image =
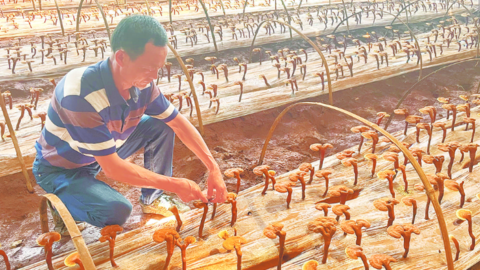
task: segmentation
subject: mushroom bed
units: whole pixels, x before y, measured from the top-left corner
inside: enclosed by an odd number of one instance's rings
[[[350,128],[361,123],[333,111],[314,107],[299,107],[287,113],[277,128],[271,141],[264,162],[280,175],[296,169],[302,162],[313,162],[318,160],[318,152],[310,151],[309,146],[315,143],[331,143],[334,149],[328,149],[327,156],[358,145],[360,136],[351,132]],[[258,113],[205,126],[205,139],[222,170],[237,167],[244,169],[240,191],[262,183],[263,179],[252,172],[258,161],[263,143],[274,120],[285,107],[280,107]],[[2,218],[0,225],[3,229],[0,239],[14,267],[22,267],[43,260],[44,256],[42,249],[36,245],[36,239],[40,233],[40,223],[37,208],[41,198],[27,194],[19,174],[0,179],[0,203],[2,207]],[[458,104],[462,102],[457,96],[476,93],[480,78],[480,70],[472,63],[443,70],[427,79],[417,87],[401,106],[413,112],[426,106],[434,105],[439,108],[438,120],[447,116],[435,100],[439,97],[452,97],[452,103]],[[401,96],[418,78],[418,73],[414,72],[382,81],[353,88],[334,94],[335,105],[374,121],[378,111],[391,111]],[[174,176],[187,178],[197,181],[203,189],[207,174],[202,164],[178,139],[175,147]],[[138,202],[139,190],[110,180],[100,174],[100,178],[118,190],[134,204],[133,214],[124,226],[126,232],[154,223],[157,217],[150,215],[142,215]],[[287,248],[285,260],[292,260],[290,267],[295,270],[307,259],[321,260],[323,247],[322,236],[312,233],[308,238],[312,243],[312,247],[290,253]],[[203,252],[217,253],[223,246],[213,231],[229,227],[231,213],[229,204],[219,206],[214,229],[208,217],[204,234],[205,238],[215,238],[215,244]],[[274,192],[270,187],[264,200],[270,197],[275,206],[265,209],[270,215],[277,211],[282,216],[263,221],[265,226],[257,225],[262,228],[275,221],[284,222],[288,246],[289,238],[289,224],[281,219],[295,219],[286,211],[285,194]],[[291,207],[297,216],[299,208],[313,208],[313,203],[322,199],[324,183],[316,179],[313,186],[307,185],[306,201],[299,206],[301,191],[299,187],[294,188]],[[363,243],[372,242],[377,232],[386,238],[387,213],[378,211],[372,224],[375,229],[363,236]],[[252,240],[251,236],[246,237],[248,229],[242,226],[242,218],[246,216],[244,204],[246,200],[241,193],[237,199],[239,203],[237,227],[240,235]],[[194,214],[186,224],[180,236],[197,235],[200,215]],[[70,251],[74,248],[70,239],[63,239],[54,245],[54,255]],[[387,180],[381,180],[383,185],[375,184],[375,196],[371,200],[390,196]],[[87,243],[97,242],[101,231],[88,225],[83,235]],[[370,179],[371,166],[359,163],[359,186],[365,186],[365,179]],[[459,239],[462,250],[460,258],[467,253],[468,238],[466,225],[461,225]],[[330,250],[331,257],[345,257],[344,250],[346,246],[340,245],[334,236]],[[437,235],[430,253],[437,253],[438,260],[444,260],[441,238]],[[330,185],[334,186],[343,181],[353,181],[352,167],[342,169],[346,175],[339,181],[334,174]],[[404,127],[403,117],[396,115],[387,131],[402,131]],[[414,235],[408,258],[416,258],[421,255],[418,249],[421,243]],[[399,260],[403,254],[403,240],[396,239],[387,250],[394,250]],[[411,219],[411,207],[401,206],[396,214],[406,222]],[[277,251],[273,245],[279,240],[269,240],[272,259],[258,269],[264,269],[275,265],[274,257]],[[459,194],[447,191],[451,208],[458,208]],[[262,186],[253,188],[248,195],[261,200]],[[466,209],[471,204],[477,204],[474,193],[467,191]],[[236,178],[230,178],[226,180],[228,191],[236,191]],[[432,207],[429,228],[439,233]],[[424,204],[420,203],[416,222],[423,223]],[[138,153],[130,159],[139,165],[143,164],[143,153]],[[369,219],[358,214],[358,208],[351,207],[352,219]],[[228,267],[235,267],[234,253],[227,255]],[[176,250],[171,265],[182,265]],[[196,264],[197,270],[202,268],[201,262],[206,263],[205,258],[197,262],[188,260],[189,264]],[[23,244],[17,248],[7,247],[16,240],[23,240]],[[161,263],[164,250],[154,255],[156,261]],[[249,252],[246,247],[243,257],[248,265]],[[304,232],[308,229],[306,223],[296,229]],[[434,165],[424,164],[426,170],[434,170]],[[348,235],[346,240],[355,242],[355,235]],[[326,97],[307,100],[326,102]],[[36,194],[44,194],[40,187],[35,186]],[[392,262],[393,269],[406,269],[404,264],[396,267]],[[343,239],[339,225],[336,237]],[[369,205],[370,211],[376,211],[372,200]],[[361,261],[350,260],[360,269]],[[470,131],[461,133],[470,139]],[[422,143],[427,140],[423,130]],[[147,244],[157,252],[152,242]],[[394,183],[402,183],[401,176]],[[366,245],[366,254],[372,254]],[[256,221],[262,220],[256,213]],[[433,132],[438,137],[441,132]],[[324,215],[317,210],[316,215]],[[121,266],[121,258],[116,262]],[[432,67],[427,73],[436,70]],[[377,172],[382,170],[380,163]],[[414,175],[410,168],[409,175]],[[106,248],[103,253],[108,253]]]

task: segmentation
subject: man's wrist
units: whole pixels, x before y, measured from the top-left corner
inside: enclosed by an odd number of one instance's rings
[[[210,156],[208,164],[206,164],[206,166],[209,172],[221,171],[220,170],[219,166],[218,164],[214,158]]]

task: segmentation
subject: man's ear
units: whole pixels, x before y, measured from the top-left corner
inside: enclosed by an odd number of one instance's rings
[[[128,55],[124,50],[120,49],[114,53],[115,60],[118,64],[120,67],[124,67],[128,62],[130,60]]]

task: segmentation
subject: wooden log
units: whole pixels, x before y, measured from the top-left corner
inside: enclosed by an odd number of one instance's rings
[[[284,269],[300,269],[304,262],[311,259],[320,259],[323,255],[323,240],[321,236],[309,233],[305,224],[324,213],[315,209],[314,204],[323,199],[324,184],[316,177],[312,184],[307,186],[307,195],[305,200],[301,199],[301,185],[294,187],[291,209],[286,209],[285,195],[270,191],[264,196],[260,195],[263,185],[258,185],[240,192],[238,199],[238,217],[236,227],[239,235],[247,238],[247,243],[242,246],[243,256],[242,265],[243,269],[272,269],[276,266],[278,253],[278,241],[263,237],[263,229],[272,222],[282,222],[287,233]],[[386,213],[376,210],[373,206],[373,200],[390,197],[386,181],[371,176],[368,161],[363,158],[363,154],[371,152],[371,144],[367,143],[361,154],[354,155],[359,161],[359,182],[355,188],[360,191],[358,198],[347,201],[352,219],[366,219],[373,225],[364,231],[362,246],[367,257],[377,253],[387,254],[399,260],[391,265],[393,269],[423,269],[428,270],[447,269],[437,222],[433,215],[429,221],[417,217],[416,225],[421,231],[420,235],[413,235],[408,259],[403,259],[403,242],[388,235],[386,231]],[[152,269],[161,268],[166,256],[165,244],[157,245],[151,238],[154,231],[159,228],[175,228],[175,221],[172,216],[147,226],[118,236],[116,249],[118,269]],[[205,228],[206,239],[198,241],[187,249],[187,269],[236,269],[236,256],[222,249],[222,240],[216,234],[220,231],[229,227],[230,211],[228,203],[217,206],[217,219],[206,223]],[[467,269],[477,262],[480,251],[478,246],[472,251],[467,251],[471,241],[467,231],[467,224],[458,222],[455,213],[458,208],[459,193],[446,191],[442,205],[449,232],[459,240],[462,251],[459,260],[455,262],[455,269]],[[480,200],[475,199],[480,182],[479,167],[474,167],[474,173],[468,173],[468,169],[460,169],[461,165],[456,162],[453,169],[453,178],[457,181],[465,181],[465,190],[467,198],[464,208],[472,211],[474,223],[473,230],[476,237],[480,236],[480,228],[475,220],[480,211]],[[361,261],[348,259],[344,251],[346,247],[355,243],[355,237],[337,232],[332,241],[326,266],[330,269],[362,269]],[[324,167],[335,171],[331,176],[331,185],[343,185],[352,186],[354,179],[351,169],[344,167],[333,154],[325,159]],[[181,237],[197,236],[202,210],[193,210],[182,214],[185,226],[180,233]],[[94,242],[89,248],[98,269],[112,269],[108,259],[108,245]],[[412,189],[413,185],[421,182],[412,166],[408,164],[406,170],[409,185],[408,194],[417,200],[420,212],[424,210],[427,196]],[[396,207],[396,219],[394,224],[411,223],[411,208],[401,204]],[[456,130],[447,134],[447,141],[469,142],[470,131]],[[410,128],[405,137],[400,130],[394,134],[397,138],[410,143],[415,143],[414,129]],[[403,182],[398,177],[394,182],[394,188],[399,199],[407,195],[403,188]],[[170,264],[173,269],[181,266],[180,251],[176,249]],[[420,144],[414,145],[426,150],[428,137],[423,130],[420,135]],[[391,162],[379,160],[377,170],[392,169]],[[59,269],[67,269],[60,264],[65,254],[60,254],[54,258],[54,266]],[[442,132],[434,132],[431,145],[436,145],[442,141]],[[376,149],[380,154],[391,146],[386,143],[380,143]],[[45,264],[41,262],[23,269],[45,269]],[[432,146],[432,155],[448,155]],[[277,177],[277,182],[288,181],[288,173]],[[431,166],[424,166],[425,173],[433,173],[435,169]],[[477,119],[478,108],[474,108],[472,114]]]

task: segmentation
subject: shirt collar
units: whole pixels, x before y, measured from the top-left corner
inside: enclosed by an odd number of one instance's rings
[[[110,105],[117,105],[126,104],[125,100],[120,94],[118,90],[115,85],[109,63],[110,59],[111,58],[107,58],[107,59],[101,62],[100,65],[100,70],[103,83]]]

